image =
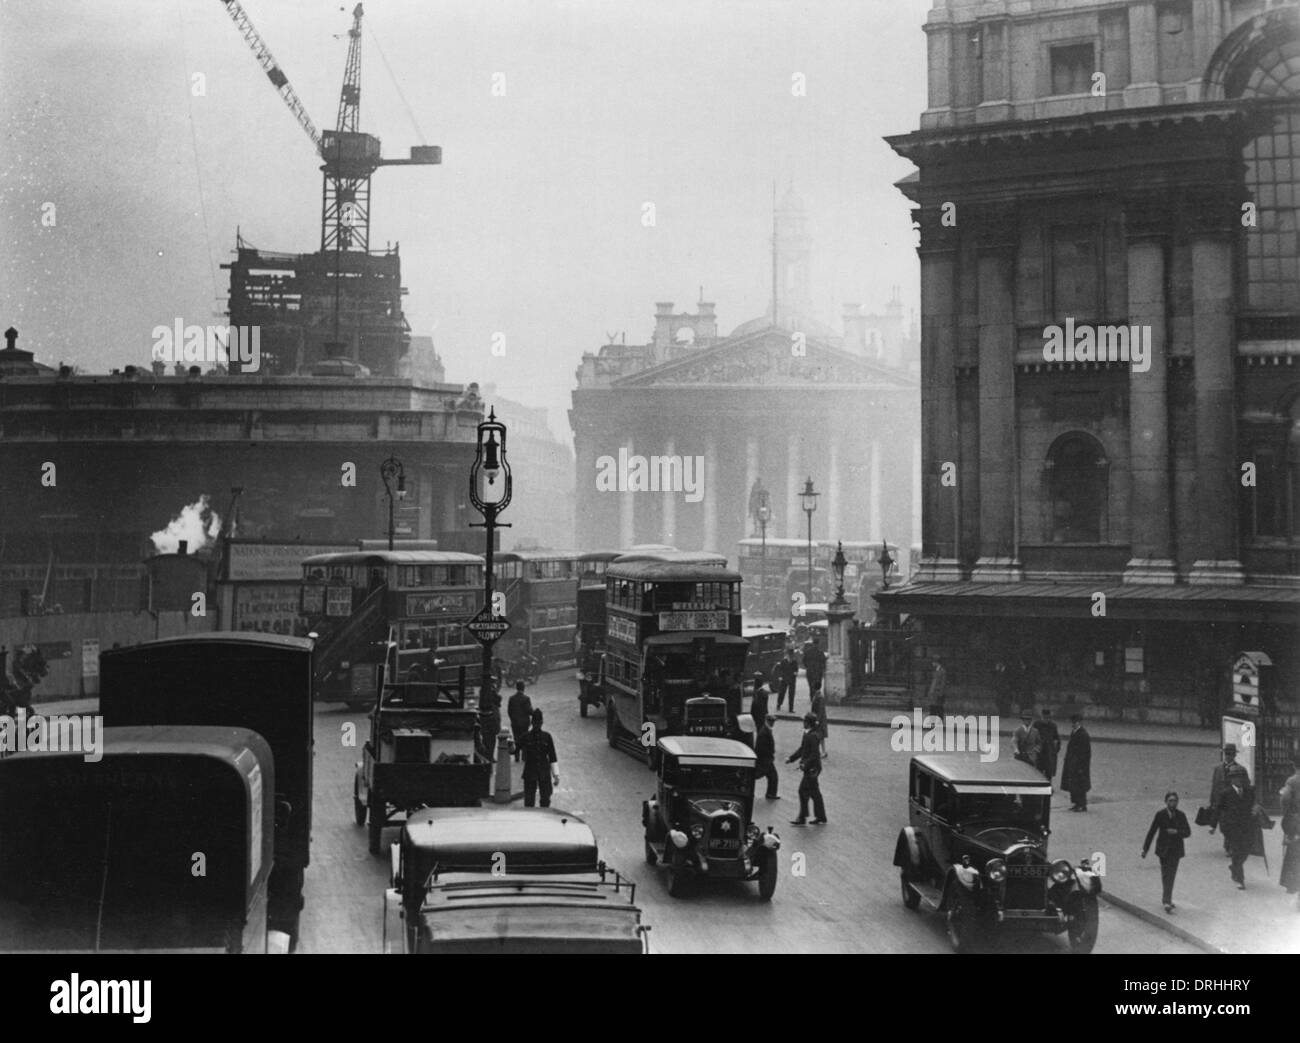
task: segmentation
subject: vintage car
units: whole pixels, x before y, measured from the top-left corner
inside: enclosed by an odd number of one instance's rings
[[[776,888],[780,839],[770,826],[765,831],[752,821],[755,757],[751,748],[735,740],[703,736],[671,736],[658,739],[658,784],[656,794],[642,804],[646,863],[667,866],[669,895],[681,898],[693,880],[700,878],[758,880],[760,898],[770,900]]]
[[[635,886],[600,860],[592,831],[579,817],[556,809],[503,808],[499,809],[426,809],[409,815],[397,844],[392,845],[392,879],[385,897],[384,948],[385,953],[644,953],[648,947],[647,931],[635,902]]]
[[[466,689],[436,683],[406,682],[382,685],[370,716],[370,736],[363,748],[363,759],[355,765],[353,801],[357,826],[368,823],[369,851],[380,855],[383,830],[396,812],[401,813],[424,807],[476,807],[488,791],[492,765],[480,752],[475,741],[480,719],[477,710],[467,705]]]
[[[1071,950],[1082,954],[1091,951],[1097,939],[1100,878],[1086,859],[1075,866],[1065,859],[1051,860],[1048,854],[1051,783],[1030,766],[1017,760],[981,761],[978,754],[941,753],[916,756],[911,760],[908,799],[910,824],[899,833],[893,863],[899,868],[903,901],[908,910],[926,906],[946,913],[949,938],[956,952],[973,951],[987,934],[999,928],[1024,929],[1068,934]]]

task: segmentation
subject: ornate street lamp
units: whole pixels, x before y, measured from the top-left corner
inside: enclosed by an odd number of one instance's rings
[[[889,589],[889,577],[896,564],[895,558],[889,552],[887,542],[882,542],[882,552],[876,560],[881,569],[883,583],[881,588],[885,590]]]
[[[497,522],[497,516],[510,504],[512,493],[512,476],[506,457],[506,426],[495,419],[494,408],[486,420],[477,425],[476,457],[471,469],[469,493],[471,502],[484,518],[483,523],[470,523],[470,527],[483,527],[486,531],[484,590],[484,604],[490,613],[493,600],[494,575],[493,571],[495,530],[500,527],[510,527],[508,523]],[[485,695],[492,676],[492,653],[495,639],[483,641],[483,658],[481,692]],[[486,701],[481,698],[481,705],[486,709]]]
[[[388,504],[388,550],[392,551],[394,547],[394,491],[397,499],[404,501],[406,496],[404,469],[401,461],[394,457],[389,457],[381,463],[380,468],[381,477],[384,483]],[[392,483],[396,478],[396,488],[395,492]]]
[[[844,594],[844,576],[848,562],[843,553],[842,541],[837,541],[837,551],[831,563],[837,586],[834,602],[835,606],[842,606],[847,604]]]
[[[813,567],[812,516],[816,508],[816,499],[821,494],[814,490],[812,479],[808,477],[801,495],[802,508],[807,516],[808,541],[807,546],[807,597],[811,598],[813,586]]]

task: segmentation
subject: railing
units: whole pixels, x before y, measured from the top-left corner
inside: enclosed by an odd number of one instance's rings
[[[384,606],[387,587],[385,583],[375,588],[343,623],[317,640],[314,651],[313,662],[314,679],[318,684],[343,661],[352,658],[358,647],[382,642],[385,626],[385,611]]]

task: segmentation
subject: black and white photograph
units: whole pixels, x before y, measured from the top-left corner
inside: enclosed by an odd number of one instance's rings
[[[1300,2],[1263,0],[0,0],[0,953],[50,956],[35,1007],[147,1023],[162,987],[146,954],[976,954],[1005,961],[1111,954],[1104,973],[1060,965],[1054,982],[1095,981],[1102,1015],[1259,1016],[1269,990],[1241,959],[1300,953]]]

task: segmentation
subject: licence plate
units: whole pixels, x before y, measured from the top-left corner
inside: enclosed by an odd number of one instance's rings
[[[740,840],[732,839],[718,839],[710,841],[710,847],[714,849],[725,850],[735,850],[739,848]]]
[[[1020,866],[1007,866],[1007,877],[1026,878],[1042,878],[1048,876],[1050,871],[1050,867],[1045,865],[1024,865]]]

